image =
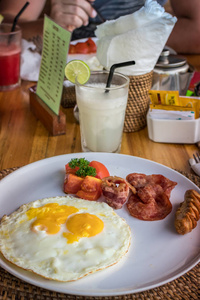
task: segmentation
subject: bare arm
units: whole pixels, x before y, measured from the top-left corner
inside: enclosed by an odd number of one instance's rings
[[[170,0],[171,4],[174,14],[178,19],[178,20],[168,40],[167,45],[173,48],[176,52],[181,53],[200,53],[200,0]]]
[[[2,0],[4,1],[0,1],[0,11],[1,13],[4,17],[4,22],[12,22],[15,17],[20,10],[24,5],[26,2],[26,0]],[[28,2],[30,3],[20,17],[18,21],[20,23],[22,23],[28,21],[32,21],[38,19],[43,8],[45,4],[46,0],[29,0]]]
[[[44,7],[46,0],[29,0],[28,2],[30,3],[21,15],[19,19],[18,18],[18,23],[22,29],[22,34],[23,38],[27,39],[27,40],[32,38],[34,36],[38,36],[38,35],[42,36],[43,30],[43,21],[44,20],[38,19]],[[4,1],[0,1],[0,11],[4,18],[3,22],[6,23],[12,23],[14,19],[18,12],[19,12],[26,2],[26,0],[2,0]]]

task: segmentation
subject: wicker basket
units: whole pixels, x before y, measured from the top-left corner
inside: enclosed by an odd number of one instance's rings
[[[149,106],[149,93],[148,93],[151,88],[152,85],[153,71],[143,75],[135,76],[129,76],[130,80],[129,89],[128,99],[125,118],[124,127],[124,132],[132,132],[137,131],[145,127],[146,125],[146,116]]]
[[[75,88],[75,86],[73,86],[67,87],[63,86],[63,91],[61,100],[61,104],[63,108],[67,108],[74,107],[76,103]]]

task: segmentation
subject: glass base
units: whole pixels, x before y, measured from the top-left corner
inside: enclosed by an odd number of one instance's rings
[[[94,152],[109,153],[120,153],[121,147],[121,142],[120,144],[116,150],[114,151],[102,151],[104,150],[99,151],[98,148],[96,151],[90,150],[92,149],[87,148],[84,142],[83,141],[81,147],[82,145],[82,151],[85,152]]]
[[[20,80],[16,83],[11,85],[1,86],[0,87],[0,91],[9,91],[19,87],[21,84],[21,80]]]

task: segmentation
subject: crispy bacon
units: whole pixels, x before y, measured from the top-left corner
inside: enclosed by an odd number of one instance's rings
[[[176,186],[177,183],[170,180],[162,175],[158,174],[148,175],[137,173],[132,173],[126,176],[126,180],[136,189],[136,193],[130,196],[127,203],[127,207],[131,215],[139,219],[152,221],[155,220],[160,220],[166,217],[170,213],[172,209],[172,205],[169,199],[171,194],[172,189]]]
[[[116,176],[110,176],[102,179],[102,183],[101,188],[102,186],[102,192],[108,205],[115,209],[120,209],[124,204],[126,202],[129,195],[130,187],[129,183],[124,179]],[[131,188],[134,193],[135,191],[135,190],[132,186]]]

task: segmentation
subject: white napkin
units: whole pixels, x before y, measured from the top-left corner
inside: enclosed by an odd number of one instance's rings
[[[22,39],[22,43],[21,62],[21,68],[20,73],[21,77],[23,80],[34,81],[38,81],[40,69],[41,60],[41,56],[36,50],[35,52],[36,46],[33,42],[32,42]],[[86,60],[85,58],[85,61],[88,65],[92,71],[101,70],[103,69],[103,66],[101,66],[96,56],[93,56]],[[69,86],[74,85],[67,82],[66,81],[65,86]],[[69,58],[66,60],[68,61],[71,59]]]
[[[146,0],[145,5],[139,10],[129,15],[123,16],[115,20],[108,21],[98,26],[95,32],[97,39],[97,57],[101,65],[108,69],[114,64],[126,61],[133,60],[137,63],[133,66],[119,69],[116,70],[127,75],[141,75],[149,72],[154,69],[156,63],[177,20],[176,18],[165,12],[164,8],[157,3],[157,1],[151,0]]]
[[[40,68],[41,59],[41,55],[37,52],[34,52],[29,49],[35,50],[36,49],[36,45],[32,42],[22,39],[22,45],[21,60],[21,64],[20,75],[23,80],[36,81],[38,81]]]

